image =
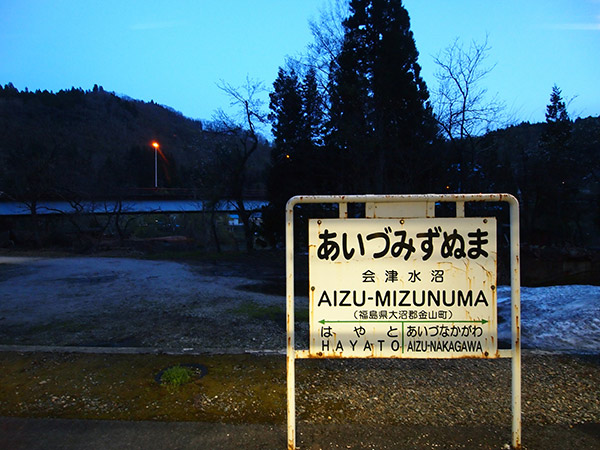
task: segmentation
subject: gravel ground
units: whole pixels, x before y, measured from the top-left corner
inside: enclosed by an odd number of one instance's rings
[[[271,295],[261,291],[283,275],[280,265],[274,269],[244,268],[234,264],[199,263],[192,265],[168,261],[154,261],[124,258],[72,257],[66,258],[0,257],[0,344],[100,347],[148,347],[175,351],[200,349],[218,352],[237,350],[285,350],[285,299],[283,295]],[[308,342],[308,323],[298,325],[299,343]]]
[[[406,424],[454,426],[511,424],[511,376],[510,359],[499,360],[428,360],[410,361],[387,360],[351,362],[344,360],[322,362],[315,372],[323,374],[317,377],[311,376],[299,383],[299,416],[311,422],[319,420],[312,409],[315,403],[331,404],[329,420],[346,422],[350,416],[354,422],[368,424]],[[522,395],[523,423],[527,425],[544,425],[551,424],[570,425],[589,422],[600,422],[600,360],[596,357],[572,357],[529,354],[523,358],[522,379]],[[312,370],[316,366],[314,361],[306,361]]]
[[[5,370],[0,375],[0,416],[189,422],[256,425],[259,436],[265,426],[270,426],[272,435],[267,441],[257,435],[252,442],[264,443],[246,448],[281,448],[285,438],[285,364],[283,356],[233,355],[118,355],[0,352],[0,362]],[[501,448],[510,442],[510,360],[302,360],[296,364],[296,403],[298,442],[301,448]],[[598,357],[565,355],[538,355],[527,352],[523,357],[522,421],[524,449],[596,449],[600,443],[600,361]],[[203,363],[208,369],[206,377],[176,390],[165,389],[155,382],[153,376],[160,368],[178,361]]]
[[[144,347],[190,353],[283,350],[285,341],[284,297],[272,285],[280,282],[281,265],[274,264],[265,270],[247,270],[248,264],[188,264],[116,258],[30,258],[0,257],[0,345],[19,345],[117,347]],[[404,448],[500,448],[510,441],[510,360],[297,360],[297,400],[298,438],[302,448],[397,448],[401,441]],[[524,352],[522,376],[523,437],[526,448],[600,448],[600,360],[599,356],[555,355]],[[206,386],[188,397],[190,411],[202,420],[239,423],[262,422],[281,424],[285,419],[285,368],[283,356],[253,356],[252,361],[221,372],[221,377],[209,391]],[[90,397],[88,402],[72,403],[79,393],[52,392],[45,383],[35,385],[44,390],[36,398],[48,406],[48,410],[32,412],[26,401],[20,412],[0,403],[0,414],[64,417],[56,412],[76,403],[75,417],[95,418],[93,413],[118,416],[123,401],[110,399],[111,385],[105,385],[107,398]],[[77,356],[56,354],[53,367],[72,367]],[[298,345],[306,349],[307,327],[298,326]],[[258,378],[261,392],[268,397],[253,397],[251,386]],[[7,376],[24,370],[26,353]],[[158,416],[149,420],[195,420]],[[264,361],[272,361],[269,369],[260,369]],[[114,382],[123,384],[124,374]],[[265,404],[274,409],[265,414]]]

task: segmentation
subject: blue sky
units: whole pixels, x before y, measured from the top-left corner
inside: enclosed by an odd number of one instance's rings
[[[11,82],[19,89],[56,91],[74,86],[89,89],[98,84],[111,91],[138,99],[167,105],[192,118],[210,119],[217,108],[228,109],[229,99],[216,85],[221,79],[232,85],[242,85],[248,77],[261,80],[270,90],[279,66],[284,65],[286,56],[294,56],[304,51],[311,38],[308,21],[318,17],[319,10],[328,0],[102,0],[0,0],[0,84]],[[485,82],[488,91],[503,100],[513,121],[542,121],[553,83],[561,87],[572,117],[600,116],[600,0],[405,0],[420,57],[424,77],[431,91],[435,85],[433,57],[458,38],[468,44],[472,39],[481,42],[487,37],[491,49],[488,61],[496,66]]]

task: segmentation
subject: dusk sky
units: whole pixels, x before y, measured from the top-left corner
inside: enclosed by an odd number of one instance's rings
[[[192,118],[210,119],[217,108],[228,109],[229,99],[217,86],[220,79],[234,86],[243,84],[247,77],[263,81],[266,88],[270,90],[279,66],[284,65],[286,56],[297,56],[312,40],[308,20],[316,17],[328,0],[177,0],[170,1],[130,0],[83,1],[79,0],[0,0],[0,84],[11,82],[19,89],[56,91],[77,86],[89,91],[95,83],[118,94],[166,105]],[[404,0],[409,13],[425,81],[431,91],[435,88],[433,57],[458,38],[468,45],[471,40],[482,42],[487,35],[491,49],[488,62],[496,66],[485,82],[488,91],[504,101],[513,121],[542,122],[553,84],[560,86],[572,118],[600,115],[600,0],[455,0]]]

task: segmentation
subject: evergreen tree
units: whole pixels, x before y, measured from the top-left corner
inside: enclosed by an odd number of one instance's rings
[[[280,67],[278,76],[273,85],[274,90],[270,95],[270,108],[272,112],[269,117],[272,122],[272,131],[274,138],[273,162],[275,164],[281,160],[289,159],[299,145],[301,138],[302,128],[302,102],[301,98],[300,85],[297,74],[292,69],[288,73]]]
[[[540,140],[541,157],[545,162],[547,174],[552,176],[552,179],[560,185],[564,186],[574,177],[572,172],[574,159],[569,144],[571,133],[572,123],[567,112],[565,103],[562,98],[560,89],[554,84],[550,98],[550,102],[546,107],[546,119],[545,128]]]
[[[274,138],[274,145],[271,155],[272,168],[269,175],[268,188],[269,199],[275,208],[283,210],[286,200],[297,192],[300,175],[298,165],[302,136],[302,105],[299,79],[293,70],[288,72],[280,68],[278,76],[274,83],[274,90],[270,95],[270,105],[271,113],[269,117],[272,122],[272,131]]]
[[[542,137],[542,145],[550,150],[555,150],[561,153],[565,152],[571,133],[572,123],[568,114],[565,103],[561,95],[561,90],[554,84],[550,98],[550,102],[546,107],[546,129]]]
[[[436,137],[436,128],[428,101],[429,93],[420,73],[421,69],[417,62],[418,54],[410,27],[409,15],[400,0],[351,0],[350,15],[344,22],[345,32],[344,42],[331,75],[331,114],[329,142],[339,171],[338,184],[346,192],[415,192],[431,189],[427,174],[433,159],[431,155],[432,143]]]
[[[323,147],[325,132],[325,108],[324,101],[319,91],[315,68],[309,68],[300,87],[301,91],[303,125],[304,131],[308,136],[314,147]]]
[[[319,91],[314,69],[309,69],[301,80],[294,69],[280,69],[273,86],[274,90],[270,95],[270,117],[274,139],[271,161],[272,165],[269,176],[268,191],[271,208],[265,215],[265,223],[272,240],[276,241],[282,237],[285,205],[288,199],[295,195],[308,194],[320,194],[329,192],[328,175],[331,165],[327,163],[323,145],[325,132],[323,99]]]
[[[314,70],[309,70],[301,81],[293,69],[288,70],[280,69],[278,77],[274,83],[274,90],[270,95],[272,130],[275,139],[272,154],[272,167],[270,183],[270,193],[271,201],[283,205],[292,195],[322,193],[326,188],[323,174],[324,156],[322,149],[324,136],[323,102],[318,90]]]
[[[550,98],[550,102],[546,107],[546,119],[545,128],[540,139],[539,165],[540,171],[538,179],[538,197],[537,208],[540,212],[540,226],[545,226],[544,221],[551,217],[554,224],[550,229],[550,235],[553,240],[563,240],[569,234],[568,216],[567,211],[571,209],[568,204],[575,194],[580,180],[575,159],[569,144],[572,126],[560,89],[554,84]]]

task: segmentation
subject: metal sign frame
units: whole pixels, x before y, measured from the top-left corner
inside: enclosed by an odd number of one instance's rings
[[[456,217],[465,217],[465,203],[476,202],[508,203],[510,213],[510,224],[511,316],[511,349],[498,351],[489,357],[511,358],[512,380],[511,384],[512,400],[511,404],[512,418],[512,449],[521,449],[521,360],[520,337],[520,274],[519,205],[517,199],[509,194],[426,194],[422,195],[366,195],[296,196],[290,199],[286,206],[286,270],[287,350],[286,357],[287,379],[287,442],[288,450],[296,450],[295,383],[295,360],[309,358],[309,350],[295,350],[294,299],[294,206],[302,204],[338,204],[339,218],[348,219],[348,203],[365,203],[365,218],[435,218],[435,203],[454,203],[456,207]]]

